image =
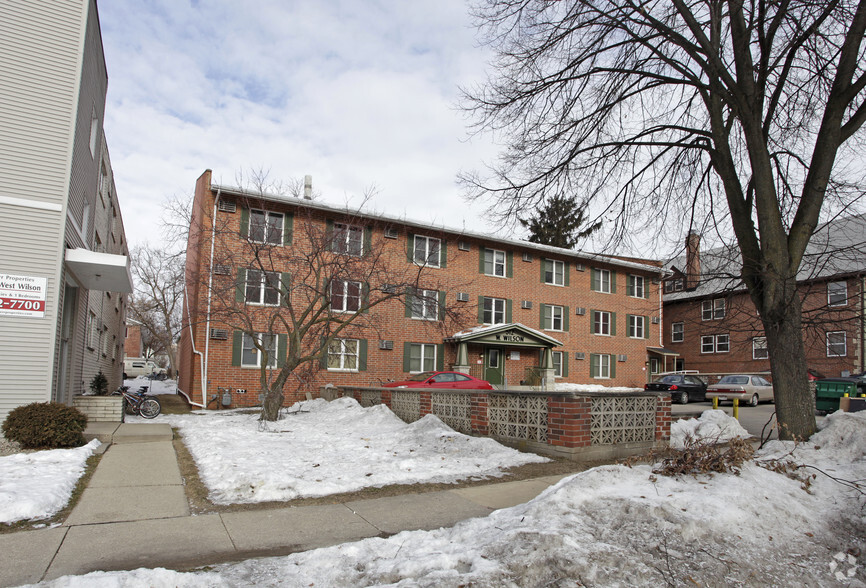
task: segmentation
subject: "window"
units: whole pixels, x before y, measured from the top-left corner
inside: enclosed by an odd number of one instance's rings
[[[439,310],[439,292],[436,290],[416,290],[414,294],[411,298],[411,318],[430,320],[438,320]]]
[[[434,267],[440,267],[440,261],[441,243],[440,239],[436,238],[414,235],[414,248],[413,259],[416,264]]]
[[[95,349],[98,341],[99,333],[95,313],[89,311],[87,316],[86,333],[86,347],[92,350]]]
[[[628,315],[628,336],[631,338],[637,338],[642,339],[647,337],[646,322],[646,317],[633,315]]]
[[[95,106],[93,106],[92,110],[89,140],[89,147],[92,158],[96,156],[96,152],[98,136],[99,119],[98,118]]]
[[[552,351],[552,359],[554,375],[556,377],[563,377],[563,352],[559,351]]]
[[[565,263],[561,261],[547,259],[543,259],[543,267],[544,283],[548,284],[561,286],[565,285]]]
[[[504,324],[506,321],[506,301],[503,299],[485,297],[483,300],[483,305],[482,320],[483,324]]]
[[[676,322],[672,324],[671,342],[682,342],[684,339],[684,322]]]
[[[260,243],[283,244],[283,235],[284,215],[281,213],[271,212],[260,210],[250,210],[250,216],[249,237],[251,241]]]
[[[715,336],[716,353],[726,353],[730,351],[729,334],[720,334]]]
[[[684,290],[684,280],[680,277],[668,279],[664,283],[664,293],[670,293]]]
[[[254,339],[251,335],[244,333],[243,338],[241,361],[242,367],[261,367],[262,358],[264,354],[256,347],[255,343],[259,342],[261,347],[266,351],[268,356],[267,363],[267,368],[275,368],[277,364],[277,336],[261,333],[257,333]]]
[[[435,371],[436,367],[436,344],[422,344],[408,343],[409,359],[408,365],[410,372],[415,373],[430,371]]]
[[[341,280],[332,280],[330,284],[330,303],[332,311],[343,312],[358,312],[361,306],[362,290],[362,283],[353,281]]]
[[[645,280],[644,276],[632,275],[628,275],[627,290],[627,295],[638,298],[646,298]]]
[[[591,289],[598,292],[609,293],[613,293],[612,284],[612,274],[611,270],[593,268],[592,272],[591,281]]]
[[[711,300],[706,300],[702,302],[702,320],[706,321],[711,320],[719,320],[724,318],[726,314],[726,301],[722,298]]]
[[[591,377],[598,379],[607,379],[612,377],[611,372],[611,356],[604,354],[592,354],[590,360]]]
[[[266,272],[259,270],[247,269],[246,296],[246,301],[251,304],[278,305],[280,301],[279,287],[280,281],[280,274],[277,272]]]
[[[542,329],[546,330],[563,331],[564,329],[564,316],[565,314],[564,307],[552,305],[541,305]]]
[[[846,305],[848,301],[847,292],[847,282],[831,282],[827,284],[828,306],[842,306]]]
[[[767,342],[766,337],[754,337],[752,341],[752,354],[754,360],[768,359],[768,353]]]
[[[356,256],[362,255],[363,251],[363,228],[359,226],[340,223],[334,223],[333,230],[332,251],[338,253]]]
[[[604,335],[609,335],[613,334],[612,332],[611,323],[612,313],[604,311],[593,311],[592,332],[593,334]]]
[[[830,357],[845,357],[847,353],[846,331],[839,331],[837,332],[829,332],[826,334],[827,356]]]
[[[706,335],[701,337],[701,353],[707,354],[710,353],[727,353],[730,349],[729,334],[719,334],[717,335]]]
[[[491,249],[484,249],[483,266],[483,273],[487,275],[505,277],[506,275],[506,253],[503,251]]]
[[[328,345],[327,358],[327,369],[334,371],[357,371],[359,364],[359,340],[353,339],[335,339]]]
[[[701,353],[714,353],[714,337],[711,335],[707,336],[701,336]]]

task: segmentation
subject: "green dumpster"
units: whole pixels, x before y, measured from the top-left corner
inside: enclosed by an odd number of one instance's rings
[[[852,379],[846,379],[842,378],[834,379],[833,378],[816,381],[816,409],[820,411],[833,412],[839,409],[839,399],[845,396],[854,397],[859,396],[858,380]]]

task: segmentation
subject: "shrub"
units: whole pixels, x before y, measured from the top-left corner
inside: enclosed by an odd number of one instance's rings
[[[82,434],[87,424],[87,417],[77,409],[60,403],[50,402],[48,403],[34,403],[17,407],[8,414],[2,425],[3,435],[9,440],[18,442],[26,449],[48,449],[80,446],[86,444]]]
[[[107,394],[108,390],[108,383],[107,379],[101,370],[92,379],[89,386],[91,391],[98,396],[103,396]]]

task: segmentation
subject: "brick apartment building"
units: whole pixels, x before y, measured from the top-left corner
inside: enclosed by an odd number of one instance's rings
[[[274,195],[213,184],[209,169],[197,180],[187,255],[187,293],[179,355],[180,388],[196,404],[208,404],[225,388],[234,389],[234,405],[253,405],[259,402],[262,350],[255,348],[254,334],[269,353],[268,365],[278,365],[295,342],[302,347],[325,336],[336,321],[360,309],[359,320],[340,333],[320,359],[301,369],[282,387],[289,402],[324,384],[378,385],[423,371],[447,368],[465,372],[501,387],[559,382],[640,387],[648,380],[650,366],[657,370],[673,368],[661,343],[661,280],[664,271],[659,262],[585,253],[505,239],[326,205],[309,199]],[[301,337],[287,325],[305,310],[320,313],[323,319]]]
[[[685,254],[671,262],[671,275],[664,281],[664,347],[677,353],[676,368],[707,373],[770,372],[766,340],[758,314],[739,278],[739,252],[726,248],[717,248],[701,253],[700,237],[693,233],[687,236]],[[864,319],[866,307],[866,215],[838,218],[819,227],[811,241],[798,276],[803,312],[803,337],[809,370],[828,377],[864,371]]]

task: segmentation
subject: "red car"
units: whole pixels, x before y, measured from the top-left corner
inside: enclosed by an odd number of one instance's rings
[[[463,373],[446,371],[439,371],[437,372],[424,372],[417,374],[406,380],[386,383],[383,387],[400,388],[427,388],[450,389],[481,389],[490,390],[494,389],[490,383],[484,380],[478,379]]]

